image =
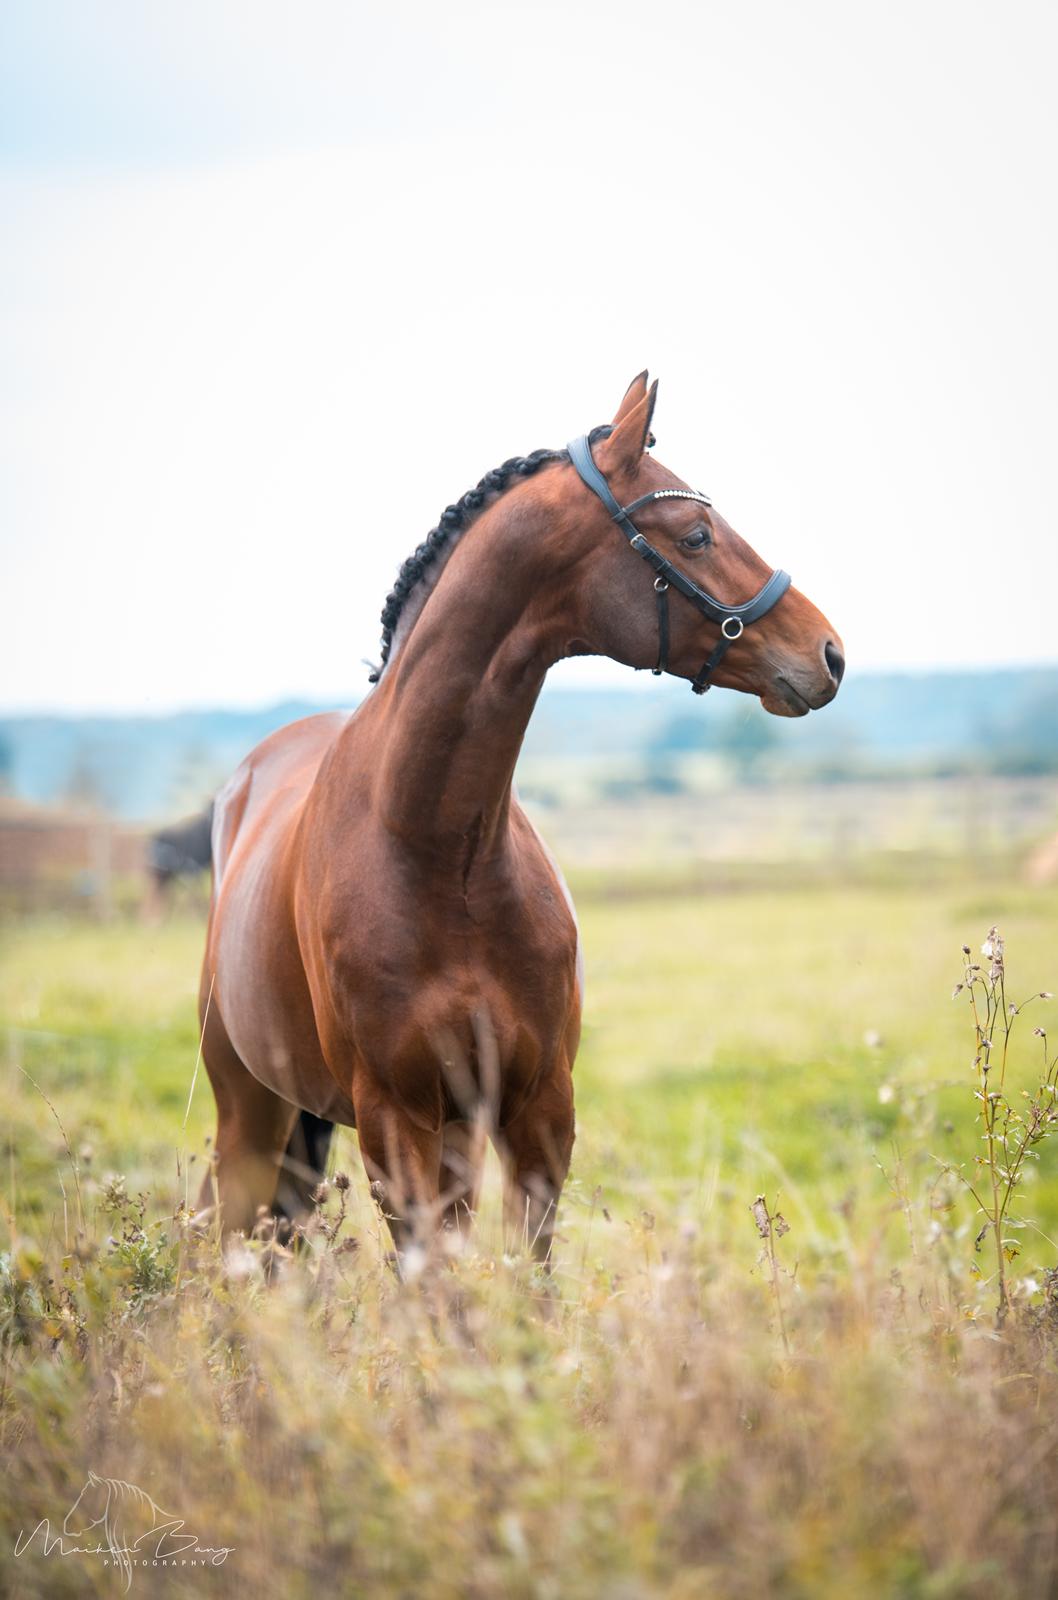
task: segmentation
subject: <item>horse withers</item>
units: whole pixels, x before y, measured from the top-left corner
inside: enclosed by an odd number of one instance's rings
[[[828,621],[783,573],[772,572],[708,502],[647,452],[657,390],[642,373],[629,387],[613,421],[570,446],[507,461],[454,504],[403,567],[383,612],[383,662],[373,690],[353,714],[312,716],[274,733],[250,754],[216,800],[212,837],[214,885],[201,988],[203,1051],[218,1109],[215,1170],[202,1189],[201,1206],[219,1205],[223,1232],[251,1229],[261,1206],[296,1216],[307,1208],[326,1161],[330,1123],[357,1127],[362,1158],[401,1254],[412,1238],[465,1227],[475,1208],[487,1133],[504,1167],[508,1224],[515,1237],[546,1261],[574,1138],[573,1064],[578,1044],[583,983],[574,908],[556,865],[511,790],[519,748],[549,667],[566,656],[593,654],[686,679],[700,693],[714,684],[756,696],[772,714],[798,717],[834,698],[844,666],[841,641]]]

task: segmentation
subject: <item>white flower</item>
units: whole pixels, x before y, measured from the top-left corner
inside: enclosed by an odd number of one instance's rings
[[[1003,975],[1005,941],[1000,935],[997,928],[993,926],[990,930],[981,948],[981,952],[990,962],[989,978],[994,982]]]

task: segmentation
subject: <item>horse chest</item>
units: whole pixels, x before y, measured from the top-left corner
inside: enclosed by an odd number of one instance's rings
[[[368,895],[328,917],[320,951],[326,971],[326,989],[337,1035],[356,1042],[358,1053],[372,1062],[443,1054],[450,1046],[466,1057],[494,1050],[501,1068],[557,1051],[578,995],[576,927],[563,898],[549,887],[529,899],[516,893],[484,897],[488,913],[474,918],[459,895],[381,899]]]
[[[512,916],[475,923],[465,916],[440,917],[434,907],[430,914],[413,908],[401,922],[367,936],[360,930],[333,943],[327,963],[332,994],[357,1011],[366,1004],[395,1002],[400,1011],[423,1004],[423,996],[445,997],[445,1009],[472,1007],[482,1003],[504,1004],[514,1011],[542,1005],[563,1008],[576,974],[576,938],[564,927],[545,929],[524,917]]]

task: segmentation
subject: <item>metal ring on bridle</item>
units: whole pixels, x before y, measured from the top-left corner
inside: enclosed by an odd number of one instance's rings
[[[724,637],[732,641],[737,640],[744,631],[744,625],[742,619],[736,616],[728,616],[721,625],[721,631]]]
[[[654,588],[657,593],[662,593],[668,590],[670,584],[660,576],[654,579]]]

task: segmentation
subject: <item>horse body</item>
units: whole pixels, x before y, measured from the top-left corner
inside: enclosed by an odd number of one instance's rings
[[[258,1207],[270,1204],[300,1110],[357,1127],[363,1158],[401,1250],[416,1223],[461,1225],[476,1201],[484,1128],[492,1135],[505,1165],[509,1216],[540,1256],[546,1257],[574,1136],[572,1069],[579,1036],[581,992],[576,921],[557,867],[512,794],[513,773],[523,736],[548,668],[563,655],[592,652],[644,667],[657,657],[650,586],[607,518],[556,451],[481,501],[413,615],[402,617],[395,650],[375,690],[351,717],[313,717],[274,734],[252,753],[217,800],[213,826],[214,890],[202,983],[203,1053],[218,1102],[217,1191],[225,1230],[251,1227]],[[715,680],[759,695],[770,711],[799,715],[836,693],[841,657],[830,624],[794,589],[718,670]],[[644,454],[654,397],[643,376],[633,383],[599,451],[599,465],[618,486],[675,493],[680,481]],[[690,564],[704,546],[702,509],[683,498],[650,505],[651,536]],[[767,569],[718,516],[709,516],[715,580],[754,592]],[[717,632],[685,607],[665,622],[670,670],[690,679]],[[301,1175],[301,1204],[315,1176],[312,1161]]]
[[[348,718],[316,717],[281,730],[252,753],[217,800],[214,827],[214,899],[203,979],[207,1066],[227,1067],[222,1091],[241,1096],[237,1135],[243,1159],[256,1141],[263,1168],[288,1144],[298,1108],[358,1129],[365,1161],[376,1183],[387,1184],[392,1217],[439,1200],[453,1223],[473,1207],[477,1178],[464,1169],[475,1117],[483,1111],[502,1137],[515,1168],[533,1176],[568,1158],[572,1137],[572,1097],[568,1084],[579,1033],[578,940],[571,904],[557,868],[513,795],[502,796],[503,825],[488,828],[480,808],[464,828],[434,829],[435,802],[427,799],[409,842],[374,805],[370,772],[386,739],[388,684]],[[226,1186],[225,1225],[249,1227],[264,1188],[243,1179]],[[530,1100],[547,1115],[528,1138],[520,1113]],[[535,1189],[521,1209],[532,1238],[541,1222]],[[240,1085],[236,1058],[255,1080]]]
[[[305,807],[323,757],[346,719],[334,714],[301,720],[273,734],[250,754],[215,800],[213,832],[213,896],[203,981],[213,985],[205,1019],[211,1045],[224,1030],[232,1048],[260,1084],[297,1106],[334,1121],[353,1122],[348,1082],[343,1090],[327,1071],[300,949],[294,908],[297,889],[294,851]]]

